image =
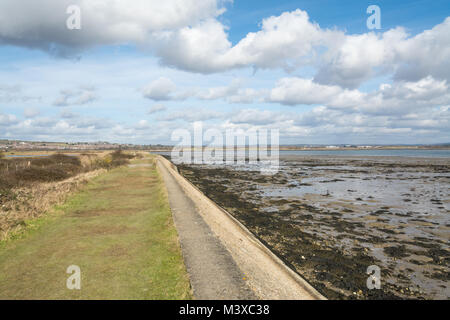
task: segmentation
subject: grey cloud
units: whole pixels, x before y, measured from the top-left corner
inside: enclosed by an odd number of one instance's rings
[[[169,79],[164,77],[160,77],[149,84],[142,90],[144,97],[152,100],[157,101],[171,100],[175,99],[174,94],[176,90],[176,86],[174,82]]]
[[[39,109],[33,108],[25,108],[24,111],[24,116],[27,118],[34,118],[39,115],[40,115],[40,113]]]
[[[223,113],[211,110],[198,108],[187,108],[183,110],[174,111],[165,116],[158,118],[158,120],[163,121],[169,121],[182,120],[190,122],[199,121],[203,121],[223,118],[226,115]]]
[[[193,98],[201,100],[215,100],[222,99],[230,103],[252,103],[256,100],[263,100],[262,96],[266,94],[265,90],[257,90],[250,88],[242,88],[244,82],[239,79],[234,79],[230,84],[226,86],[203,88],[194,87],[179,89],[173,81],[168,78],[162,77],[153,81],[141,90],[145,98],[157,101],[183,101],[190,98]]]
[[[17,117],[13,115],[0,113],[0,125],[5,126],[6,126],[17,123],[18,121]]]
[[[266,110],[252,109],[243,110],[227,121],[226,127],[248,129],[253,127],[272,128],[279,129],[282,139],[295,138],[297,143],[305,137],[308,143],[321,142],[329,143],[333,141],[340,142],[358,143],[365,142],[381,143],[385,140],[389,143],[402,142],[419,143],[432,141],[436,142],[437,134],[441,142],[450,137],[450,106],[437,107],[427,110],[422,110],[415,113],[405,114],[373,115],[359,111],[331,109],[324,106],[320,106],[308,111],[283,113]]]
[[[148,111],[148,114],[152,114],[160,112],[167,110],[167,107],[161,104],[155,104],[157,105],[153,105]]]
[[[71,119],[79,117],[81,115],[71,112],[70,110],[66,109],[67,110],[62,110],[60,113],[60,117],[64,119]]]
[[[82,105],[90,103],[98,99],[98,98],[95,92],[95,88],[91,87],[80,87],[79,89],[73,90],[61,90],[59,96],[53,103],[54,106],[63,107],[75,105]]]
[[[160,1],[136,0],[132,1],[116,0],[113,5],[101,0],[42,0],[38,1],[30,0],[1,0],[0,5],[0,43],[36,48],[61,56],[73,56],[82,50],[97,45],[107,45],[121,43],[127,43],[144,44],[149,33],[170,30],[197,23],[203,19],[217,16],[221,12],[215,0],[166,0],[163,6]],[[81,10],[81,30],[69,30],[66,26],[66,21],[70,16],[65,12],[70,5],[77,5]]]
[[[397,81],[391,84],[384,84],[380,86],[379,90],[367,93],[356,90],[343,89],[340,86],[319,84],[310,79],[294,78],[284,78],[278,81],[274,88],[270,92],[267,101],[291,106],[307,104],[308,105],[323,104],[330,108],[350,111],[358,111],[369,114],[402,114],[421,109],[428,109],[444,105],[450,104],[450,88],[446,80],[437,80],[429,76],[416,82]]]
[[[34,100],[35,101],[40,101],[42,97],[32,96],[28,95],[24,93],[22,87],[19,85],[0,85],[0,102],[7,102],[7,103],[19,101],[22,102],[26,102]]]
[[[245,124],[260,125],[266,125],[284,121],[292,119],[292,115],[281,112],[275,112],[266,110],[250,109],[243,109],[238,112],[231,117],[230,122],[238,124],[247,123]]]

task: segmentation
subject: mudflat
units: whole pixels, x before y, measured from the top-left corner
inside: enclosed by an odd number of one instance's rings
[[[310,156],[290,155],[281,157],[280,170],[273,176],[261,175],[258,168],[247,164],[234,166],[188,165],[179,166],[180,172],[209,197],[232,214],[293,269],[309,281],[314,287],[328,298],[365,299],[448,299],[450,295],[450,200],[449,196],[450,180],[450,158],[431,158],[332,156]],[[367,267],[375,265],[381,269],[381,289],[368,289],[367,284]]]

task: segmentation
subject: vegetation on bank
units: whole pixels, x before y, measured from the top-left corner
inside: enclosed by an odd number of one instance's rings
[[[70,196],[64,204],[59,206],[50,214],[35,220],[39,227],[30,231],[22,238],[7,242],[0,246],[0,299],[187,299],[191,297],[189,282],[181,254],[164,186],[152,160],[143,159],[132,161],[139,166],[122,166],[111,170],[94,178],[79,192]],[[65,272],[70,265],[78,265],[81,271],[81,290],[69,290],[66,286],[67,279],[70,275]]]
[[[77,189],[91,178],[105,170],[109,170],[128,163],[130,159],[137,157],[140,154],[129,154],[119,150],[108,154],[84,153],[80,155],[68,155],[57,153],[45,157],[23,158],[0,158],[0,241],[11,237],[15,231],[20,231],[27,227],[28,220],[38,217],[52,206],[64,200],[67,194]]]
[[[13,197],[12,190],[17,187],[31,186],[35,182],[51,182],[60,181],[74,176],[80,173],[92,171],[98,169],[111,169],[129,163],[129,160],[137,156],[124,153],[119,150],[102,157],[95,154],[83,154],[79,156],[74,156],[57,153],[47,157],[25,158],[12,158],[8,159],[0,157],[0,204],[9,197]]]

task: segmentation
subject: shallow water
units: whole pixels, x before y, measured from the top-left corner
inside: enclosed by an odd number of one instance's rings
[[[308,155],[313,155],[350,156],[382,156],[386,157],[389,156],[406,157],[429,158],[450,158],[450,149],[373,149],[351,150],[331,150],[284,150],[280,151],[280,155],[297,155],[301,156]]]
[[[279,154],[281,157],[288,156],[353,156],[360,157],[367,156],[371,157],[375,156],[390,157],[400,157],[423,158],[450,158],[450,149],[372,149],[342,150],[336,150],[331,149],[327,150],[279,150]],[[172,152],[168,151],[153,152],[165,156],[170,156]],[[237,154],[243,156],[243,157],[248,156],[248,152],[242,151],[238,151]],[[201,153],[198,151],[192,151],[192,155]],[[227,154],[234,153],[234,151],[227,151]]]
[[[41,157],[47,157],[51,155],[49,154],[38,154],[36,155],[7,155],[4,157],[9,158],[24,158]]]
[[[306,157],[291,155],[282,159],[279,172],[273,177],[262,177],[256,168],[248,165],[230,166],[215,166],[199,165],[181,166],[181,172],[214,200],[225,207],[271,247],[274,251],[327,296],[339,298],[405,298],[450,299],[450,195],[450,159],[442,159],[370,158],[346,157]],[[368,266],[375,264],[382,269],[382,289],[375,293],[364,286],[367,275],[363,274]]]

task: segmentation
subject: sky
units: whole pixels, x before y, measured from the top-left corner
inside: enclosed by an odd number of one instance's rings
[[[230,130],[279,129],[281,144],[422,144],[450,142],[450,1],[294,0],[164,0],[1,0],[0,5],[0,139],[44,141],[87,142],[103,141],[140,144],[173,144],[172,135],[176,129],[192,130],[194,122],[201,121],[204,129]],[[369,28],[367,21],[373,22],[373,11],[367,12],[369,5],[379,6],[380,29]],[[74,4],[80,12],[67,11]],[[72,26],[80,20],[79,28],[67,28]]]

